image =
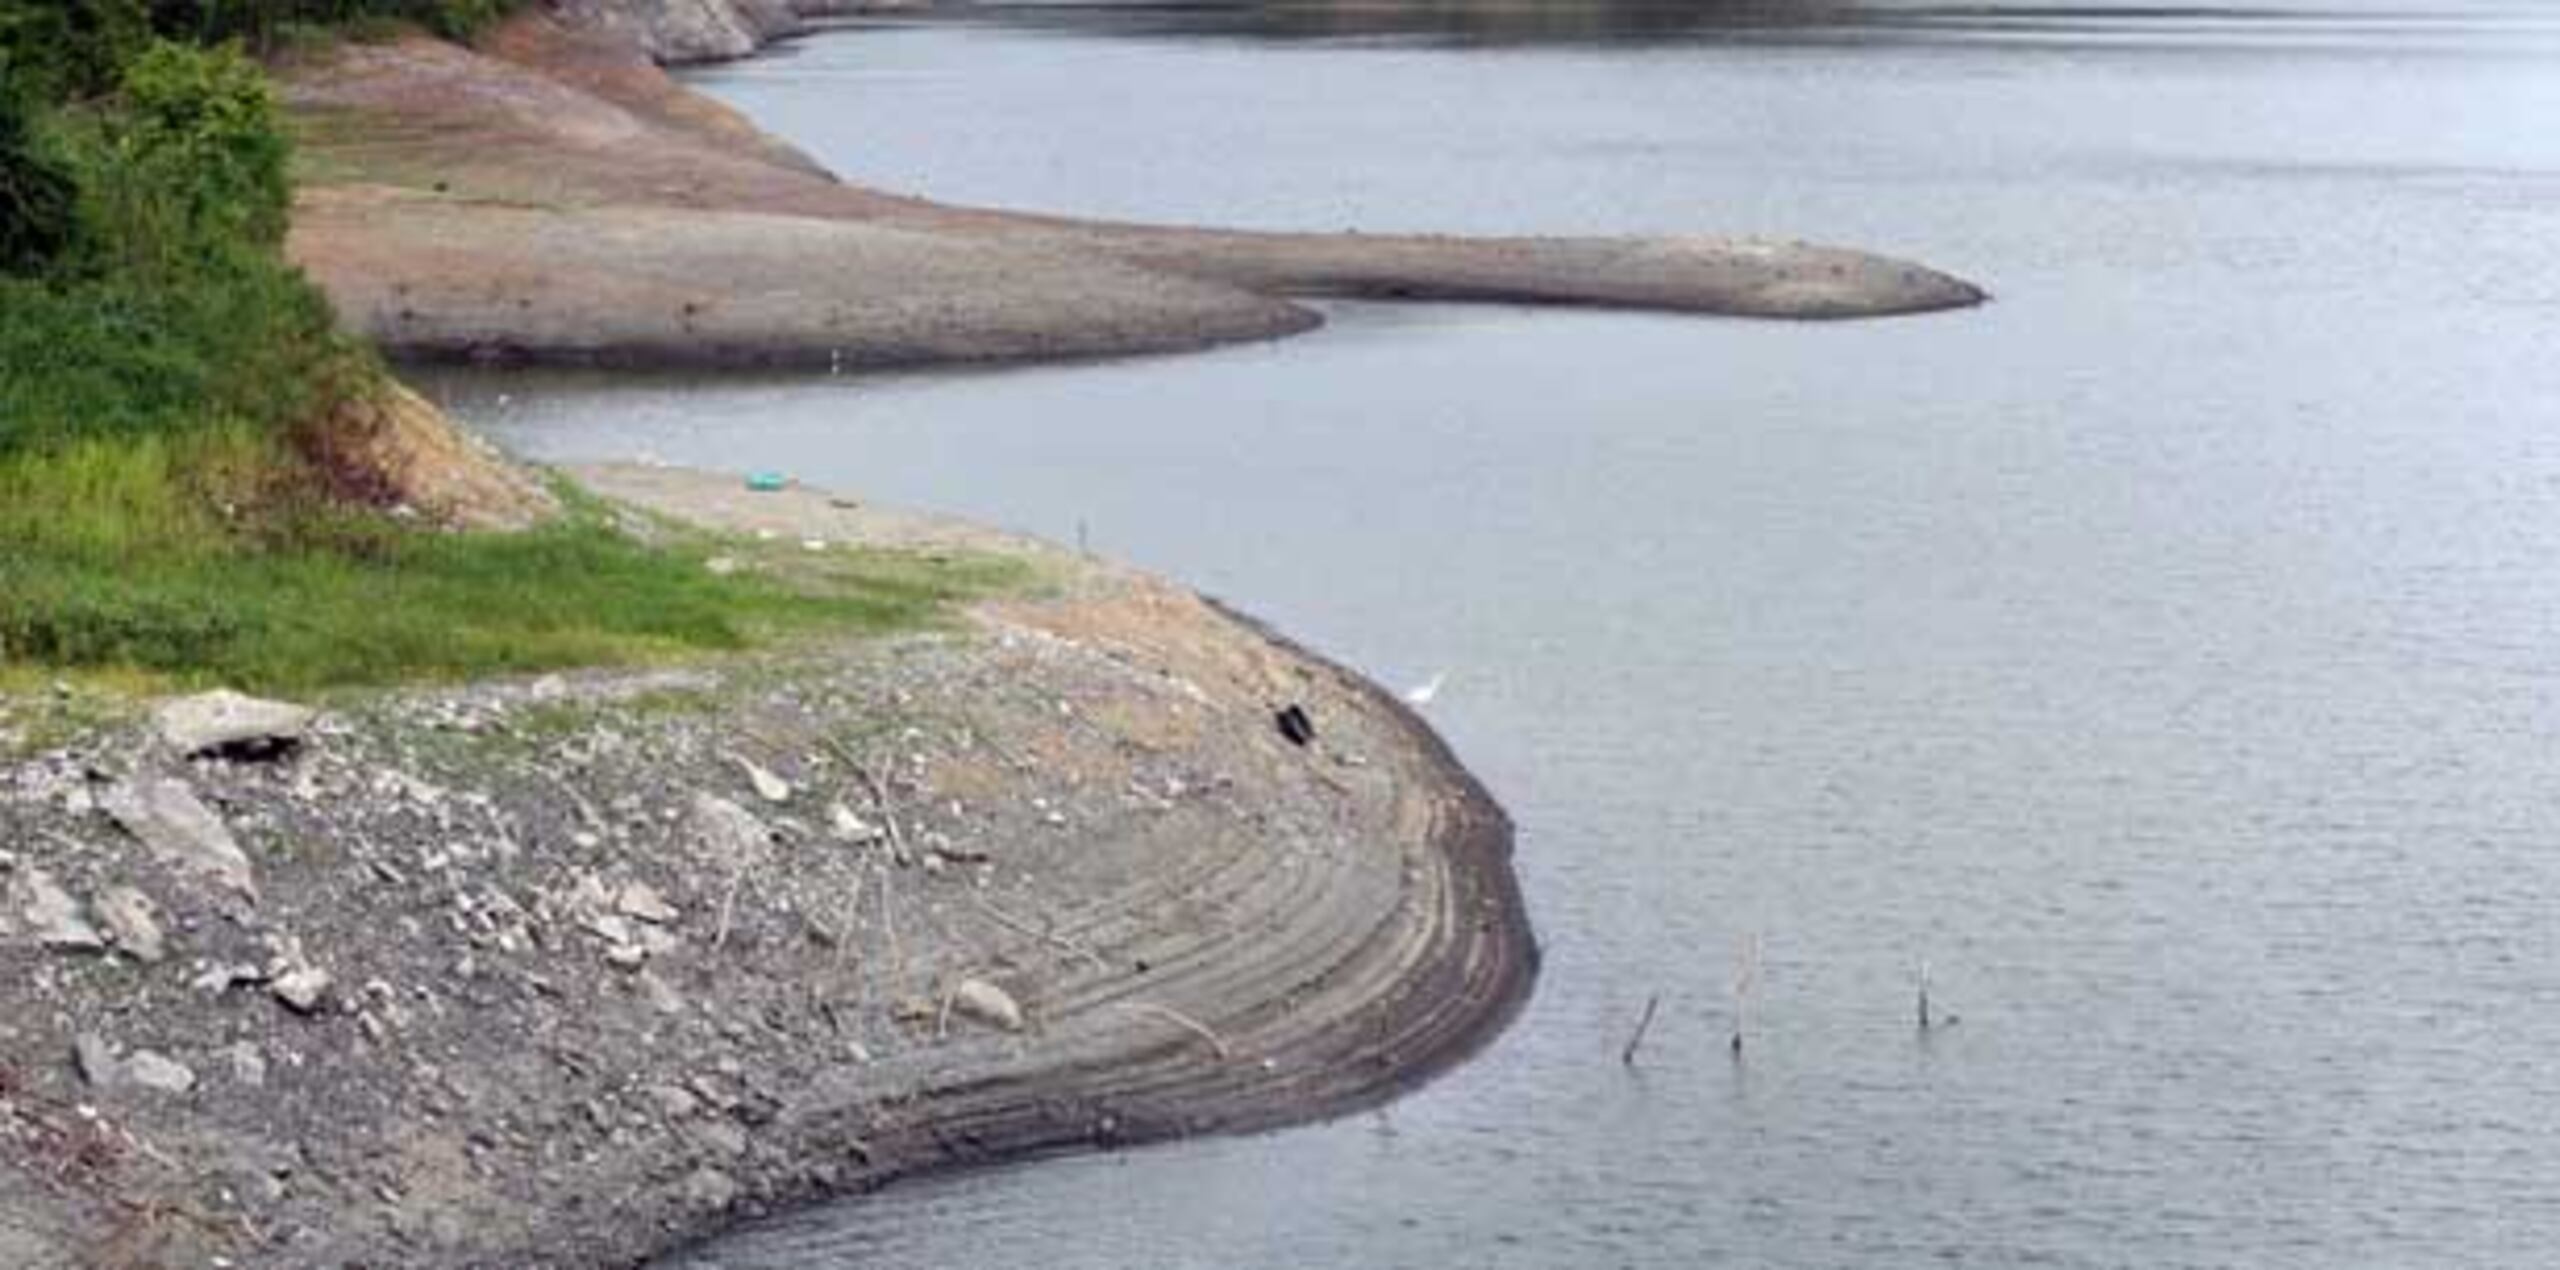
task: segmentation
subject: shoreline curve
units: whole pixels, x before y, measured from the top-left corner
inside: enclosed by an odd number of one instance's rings
[[[1009,564],[1027,583],[972,606],[957,631],[783,649],[679,666],[338,696],[289,755],[190,760],[130,704],[73,701],[109,717],[36,753],[0,752],[0,967],[9,970],[0,1036],[0,1260],[25,1269],[117,1264],[634,1266],[778,1210],[933,1170],[1312,1120],[1380,1102],[1476,1054],[1518,1013],[1534,985],[1538,952],[1511,868],[1511,822],[1423,719],[1364,679],[1165,579],[1009,534],[800,489],[758,494],[733,477],[626,465],[572,473],[618,506],[735,535],[745,567],[790,568],[810,543]],[[64,905],[121,891],[142,892],[168,943],[159,961],[62,941]],[[242,892],[187,865],[169,826],[234,839],[255,884]],[[1305,709],[1317,736],[1299,745],[1274,724],[1278,706]],[[188,814],[133,821],[135,790]],[[25,710],[62,708],[0,697],[0,743]]]
[[[829,0],[709,0],[683,7],[585,0],[512,18],[473,49],[416,37],[309,53],[280,68],[306,171],[288,250],[334,299],[345,323],[400,357],[416,360],[694,367],[751,366],[854,369],[1160,353],[1299,334],[1323,321],[1298,299],[1424,300],[1602,307],[1750,318],[1833,320],[1911,315],[1978,305],[1989,297],[1977,285],[1910,261],[1810,243],[1712,237],[1554,238],[1274,232],[1124,223],[950,205],[850,185],[740,114],[674,81],[659,62],[743,55],[804,28],[795,13],[843,10]],[[686,24],[704,12],[734,20],[699,30]]]

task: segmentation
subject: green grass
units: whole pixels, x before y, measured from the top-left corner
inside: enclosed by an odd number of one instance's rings
[[[746,545],[698,534],[647,544],[623,531],[603,509],[577,502],[559,522],[526,532],[451,534],[418,529],[378,513],[314,506],[225,517],[221,484],[272,478],[257,435],[238,430],[185,438],[115,439],[0,462],[0,668],[65,668],[185,686],[217,683],[277,692],[643,662],[737,649],[803,634],[869,634],[940,623],[953,603],[1009,585],[1025,571],[1006,562],[843,550],[803,562],[767,549],[771,565],[724,576],[705,567],[711,554],[747,555]]]

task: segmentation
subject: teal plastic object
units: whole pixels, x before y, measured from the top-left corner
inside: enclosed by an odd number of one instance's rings
[[[788,480],[783,474],[772,472],[757,472],[749,475],[746,479],[746,486],[751,492],[778,492],[787,488]]]

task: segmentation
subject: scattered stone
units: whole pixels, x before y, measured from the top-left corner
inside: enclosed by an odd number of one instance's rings
[[[268,975],[253,965],[237,964],[214,964],[204,966],[190,981],[190,986],[199,991],[219,994],[238,984],[255,984],[267,981]]]
[[[167,779],[147,779],[114,785],[101,803],[118,825],[167,862],[207,875],[254,902],[257,894],[251,863],[227,827],[183,782]]]
[[[610,944],[625,945],[633,943],[635,937],[631,923],[626,918],[614,913],[592,913],[582,919],[581,924],[585,930]]]
[[[660,976],[650,970],[641,969],[634,978],[636,988],[655,1011],[663,1015],[677,1015],[685,1010],[686,1004],[682,996]]]
[[[724,555],[711,557],[705,563],[706,570],[716,576],[726,577],[734,575],[741,571],[742,565],[736,558]]]
[[[746,1130],[732,1119],[714,1119],[695,1122],[687,1127],[687,1136],[707,1152],[722,1158],[734,1159],[745,1154],[749,1145],[749,1138]]]
[[[864,820],[842,802],[830,804],[828,811],[831,833],[841,841],[859,845],[876,841],[885,836],[882,829]]]
[[[732,755],[732,759],[745,773],[758,796],[769,803],[780,804],[788,802],[793,794],[792,786],[776,773],[743,756]]]
[[[1018,1003],[1008,992],[982,979],[969,978],[962,981],[953,993],[952,1004],[957,1012],[1006,1031],[1021,1031],[1024,1025],[1024,1016]]]
[[[667,925],[676,922],[681,914],[662,897],[656,889],[644,883],[632,882],[623,887],[616,901],[617,911],[624,915],[656,925]]]
[[[697,1170],[684,1181],[681,1190],[686,1203],[698,1208],[715,1211],[727,1209],[737,1198],[737,1186],[734,1180],[720,1170],[706,1167]]]
[[[97,896],[94,907],[118,950],[142,962],[156,964],[166,958],[166,939],[153,902],[139,890],[129,886],[114,886]]]
[[[123,1061],[123,1076],[133,1084],[171,1094],[186,1094],[195,1087],[197,1077],[190,1068],[156,1051],[138,1049]]]
[[[102,1038],[92,1033],[83,1032],[75,1036],[73,1047],[74,1064],[78,1073],[87,1084],[97,1087],[109,1087],[122,1075],[122,1069],[112,1047]]]
[[[256,1088],[264,1086],[267,1073],[267,1061],[255,1043],[243,1041],[232,1045],[225,1053],[229,1063],[233,1080],[242,1086]]]
[[[636,970],[644,964],[648,955],[647,950],[637,944],[617,944],[607,949],[604,955],[606,962],[617,969]]]
[[[287,751],[300,743],[316,714],[301,706],[249,697],[226,689],[164,702],[155,714],[161,738],[181,756],[218,755],[245,758],[270,758]]]
[[[272,994],[294,1012],[304,1015],[319,1013],[325,1002],[334,978],[326,971],[312,965],[297,966],[274,978],[270,985]]]
[[[1294,745],[1303,747],[1312,743],[1317,735],[1311,718],[1302,705],[1292,704],[1275,713],[1275,721],[1282,736]]]
[[[680,1120],[692,1117],[701,1110],[701,1100],[681,1086],[660,1083],[647,1086],[642,1092],[657,1105],[660,1113],[667,1119]]]
[[[22,922],[43,946],[64,951],[98,951],[106,948],[106,939],[82,914],[79,903],[44,869],[31,869],[18,877],[19,911]]]
[[[99,1035],[84,1032],[74,1036],[73,1057],[75,1068],[85,1084],[104,1090],[130,1085],[173,1094],[186,1094],[196,1086],[196,1075],[190,1068],[157,1051],[141,1050],[119,1057],[114,1046]]]
[[[710,856],[723,864],[738,866],[760,858],[770,837],[769,831],[754,815],[735,803],[715,795],[701,794],[694,799],[691,809],[691,826]]]

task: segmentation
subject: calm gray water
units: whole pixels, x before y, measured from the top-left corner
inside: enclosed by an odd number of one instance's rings
[[[1495,309],[1346,309],[1318,336],[1197,357],[990,374],[821,381],[446,380],[443,390],[527,452],[764,468],[1095,544],[1221,593],[1397,685],[1449,672],[1433,717],[1512,808],[1549,968],[1527,1017],[1481,1060],[1382,1113],[1322,1127],[930,1181],[775,1224],[708,1251],[696,1265],[893,1267],[2540,1266],[2560,1255],[2560,143],[2560,29],[2535,9],[2412,4],[2311,9],[1920,8],[1812,25],[1597,22],[1556,41],[1475,38],[1481,27],[1369,26],[1064,15],[850,30],[700,81],[860,179],[967,202],[1275,226],[1587,231],[1714,228],[1832,239],[1904,252],[1988,283],[2001,300],[1978,313],[1811,327]],[[1746,1062],[1723,1052],[1737,948],[1764,947]],[[1912,967],[1925,956],[1960,1026],[1921,1037],[1911,1024]],[[1615,1052],[1651,991],[1667,1003],[1638,1072]]]

